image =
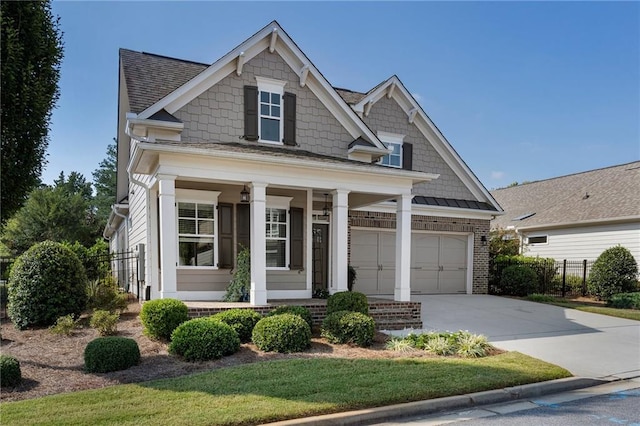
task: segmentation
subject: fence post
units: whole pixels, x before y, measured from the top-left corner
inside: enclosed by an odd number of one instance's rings
[[[565,258],[563,261],[563,265],[562,284],[562,297],[564,298],[566,294],[566,273],[567,261]]]
[[[582,290],[582,295],[583,297],[586,296],[587,292],[586,280],[587,270],[587,260],[585,259],[584,258],[583,263]]]

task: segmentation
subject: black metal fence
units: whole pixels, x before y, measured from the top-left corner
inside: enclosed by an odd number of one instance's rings
[[[490,262],[489,269],[489,290],[490,294],[502,294],[500,286],[500,280],[502,276],[502,272],[506,267],[514,265],[520,265],[529,267],[536,272],[538,279],[536,293],[554,296],[567,297],[587,296],[587,282],[591,268],[594,262],[593,260],[566,260],[558,261],[543,259],[532,259],[524,261],[513,259],[508,260],[494,261]]]
[[[109,254],[98,255],[93,258],[96,266],[96,271],[97,275],[92,278],[101,280],[113,277],[121,290],[128,293],[132,293],[139,298],[140,292],[139,267],[139,256],[137,251],[123,251],[119,252],[113,252]]]

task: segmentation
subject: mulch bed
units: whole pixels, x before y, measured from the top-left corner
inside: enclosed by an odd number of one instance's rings
[[[83,355],[85,346],[99,334],[88,326],[88,318],[82,318],[83,327],[75,330],[72,336],[56,335],[46,328],[18,330],[5,318],[1,324],[1,353],[16,357],[20,363],[23,379],[21,384],[13,389],[1,389],[0,400],[4,402],[36,398],[48,395],[110,386],[173,377],[225,367],[277,359],[328,357],[345,358],[387,358],[408,357],[406,353],[385,350],[386,335],[377,332],[374,344],[368,348],[331,344],[314,334],[311,348],[304,352],[291,354],[268,353],[260,351],[252,344],[242,344],[240,351],[233,355],[213,361],[190,363],[168,353],[166,343],[152,340],[142,334],[142,326],[139,319],[140,304],[131,302],[127,311],[121,315],[117,335],[136,339],[142,356],[140,364],[126,370],[103,374],[87,373],[83,371]],[[411,353],[411,357],[432,357],[424,351]]]

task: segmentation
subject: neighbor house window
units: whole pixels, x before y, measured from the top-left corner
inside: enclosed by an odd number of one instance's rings
[[[285,197],[267,196],[266,221],[266,267],[276,269],[289,267],[289,216],[288,211],[291,198]]]
[[[178,232],[178,267],[217,267],[217,242],[216,238],[217,214],[216,207],[218,192],[185,190],[176,190],[177,199],[176,206],[177,210]]]
[[[544,235],[545,236],[534,236],[528,237],[528,243],[531,244],[546,244],[548,241],[548,236]]]
[[[404,135],[395,134],[384,132],[378,132],[379,139],[390,149],[390,153],[381,158],[379,162],[381,164],[390,167],[399,168],[403,168],[403,143]]]
[[[258,124],[259,140],[262,142],[282,144],[283,140],[283,127],[284,123],[283,116],[283,100],[284,86],[286,82],[260,77],[256,77],[258,85],[258,112],[259,110]]]

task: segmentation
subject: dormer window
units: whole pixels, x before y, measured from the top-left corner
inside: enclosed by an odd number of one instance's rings
[[[258,108],[259,115],[258,124],[259,142],[282,144],[283,142],[284,123],[283,116],[283,101],[284,87],[287,82],[261,77],[256,77],[258,88]]]
[[[406,135],[395,134],[384,132],[378,132],[378,137],[389,149],[391,152],[380,159],[379,164],[396,168],[403,168],[403,140]]]

